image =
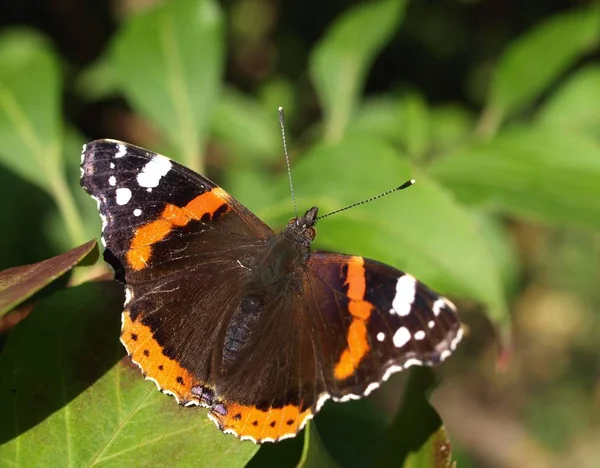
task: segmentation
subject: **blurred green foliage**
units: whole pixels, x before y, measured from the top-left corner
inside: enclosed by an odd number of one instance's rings
[[[597,61],[600,32],[600,8],[593,2],[542,16],[521,33],[509,35],[461,76],[463,93],[451,102],[439,102],[417,84],[406,85],[403,69],[389,70],[391,85],[375,94],[365,92],[375,63],[391,44],[411,33],[423,42],[417,52],[441,61],[468,40],[456,26],[452,36],[442,40],[439,33],[456,25],[455,3],[445,2],[452,15],[442,16],[443,3],[396,0],[363,1],[336,12],[313,46],[288,33],[267,42],[276,17],[273,5],[261,0],[220,5],[212,0],[172,0],[125,15],[96,61],[82,68],[69,67],[47,36],[32,28],[7,28],[0,33],[0,186],[4,201],[1,268],[37,261],[100,235],[95,203],[78,188],[79,147],[87,140],[62,106],[66,94],[83,106],[111,106],[101,131],[166,154],[192,168],[207,173],[271,225],[283,225],[292,212],[276,114],[278,105],[285,105],[296,193],[300,209],[317,204],[323,214],[415,178],[418,183],[411,189],[320,222],[317,247],[369,256],[411,272],[430,286],[456,298],[473,333],[451,366],[458,375],[439,391],[450,403],[440,402],[451,440],[458,440],[457,458],[462,466],[542,466],[553,458],[560,466],[593,466],[600,453],[591,441],[600,434],[597,334],[600,330],[597,291],[600,218],[600,77]],[[258,448],[219,434],[204,418],[177,407],[119,361],[122,351],[117,342],[119,305],[101,333],[89,325],[103,323],[101,286],[87,284],[64,291],[41,303],[9,336],[0,356],[0,412],[13,415],[0,424],[0,465],[33,466],[41,460],[58,467],[66,458],[74,465],[167,464],[211,466],[245,466]],[[438,451],[448,443],[438,416],[423,399],[434,383],[413,378],[397,420],[387,413],[399,403],[382,390],[365,401],[324,409],[322,434],[312,423],[301,454],[298,439],[261,449],[249,465],[262,466],[286,459],[304,466],[360,466],[378,460],[383,466],[449,466],[451,459]],[[275,44],[282,49],[280,61],[303,47],[307,50],[298,75],[262,71],[261,62]],[[486,447],[484,415],[497,422],[489,434],[509,447],[516,434],[524,434],[522,465]],[[393,454],[388,444],[407,428],[430,431],[419,446]],[[507,420],[463,397],[483,394],[524,416]],[[491,321],[500,340],[501,356],[513,355],[508,372],[494,375],[498,349],[483,316]],[[49,397],[32,410],[24,403],[41,396],[39,366],[44,366]],[[10,393],[13,381],[32,390],[23,396]],[[369,435],[352,432],[348,420],[369,427]],[[35,359],[39,352],[61,357],[53,363]],[[100,348],[91,351],[84,334],[91,333]],[[31,342],[38,344],[23,355],[17,350]],[[360,444],[370,436],[388,442]],[[585,420],[586,404],[595,410]],[[80,381],[82,364],[89,373]],[[385,387],[397,389],[398,378]]]

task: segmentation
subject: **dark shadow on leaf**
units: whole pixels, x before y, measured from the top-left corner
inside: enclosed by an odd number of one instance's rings
[[[123,287],[114,282],[103,282],[86,284],[65,290],[38,304],[28,318],[20,322],[10,335],[0,358],[0,413],[3,421],[0,425],[0,445],[20,435],[43,421],[56,411],[66,405],[100,378],[125,354],[118,340],[123,299]]]
[[[403,466],[409,454],[418,452],[421,448],[436,432],[442,428],[442,422],[439,416],[428,400],[428,396],[436,385],[436,378],[434,372],[429,368],[416,367],[411,370],[403,402],[401,407],[389,429],[381,450],[376,460],[376,467]]]

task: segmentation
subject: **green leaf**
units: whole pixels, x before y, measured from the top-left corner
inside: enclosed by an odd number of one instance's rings
[[[404,122],[403,118],[402,103],[397,97],[388,95],[379,96],[366,98],[360,105],[349,122],[347,131],[348,135],[364,134],[381,138],[394,143],[401,143],[403,138],[402,127]]]
[[[513,129],[502,134],[490,141],[471,145],[440,160],[430,167],[430,173],[443,183],[462,201],[474,205],[486,205],[527,219],[558,224],[569,224],[600,229],[600,160],[600,149],[595,141],[583,135],[559,132],[554,129],[529,127]]]
[[[52,195],[58,207],[70,238],[70,245],[78,245],[85,242],[85,237],[77,208],[67,185],[63,169],[62,150],[62,122],[60,106],[61,86],[57,60],[53,51],[44,39],[37,33],[26,30],[11,30],[0,36],[0,125],[0,161],[20,176],[44,189]]]
[[[22,177],[51,193],[51,174],[56,172],[60,165],[61,125],[60,108],[61,86],[57,60],[53,51],[47,42],[41,35],[29,30],[12,30],[0,35],[0,125],[0,161]]]
[[[82,71],[77,77],[75,83],[75,89],[79,96],[85,101],[90,102],[102,100],[118,94],[119,86],[115,68],[111,57],[109,53],[104,53]]]
[[[389,40],[402,20],[407,2],[403,0],[380,0],[375,2],[364,3],[354,7],[345,13],[336,21],[314,49],[310,58],[310,74],[323,109],[325,120],[325,138],[330,141],[337,141],[344,135],[347,124],[353,113],[369,69],[377,54]]]
[[[283,159],[283,151],[281,133],[278,119],[277,106],[267,110],[257,99],[245,95],[231,88],[224,89],[218,102],[212,120],[212,131],[216,139],[230,148],[236,164],[241,163],[252,166],[256,164],[258,160],[272,160],[276,158]]]
[[[202,164],[199,158],[208,130],[211,115],[218,98],[224,58],[223,22],[220,7],[212,0],[174,0],[147,11],[128,20],[119,32],[113,45],[113,57],[120,87],[134,108],[147,117],[164,131],[186,165],[195,170],[202,172]]]
[[[600,136],[600,108],[597,104],[600,100],[600,66],[592,65],[579,70],[574,74],[550,97],[548,101],[539,112],[537,118],[540,123],[562,130],[568,130],[585,133],[596,137]]]
[[[451,464],[451,450],[445,429],[439,416],[428,400],[428,396],[436,386],[436,378],[432,370],[427,368],[415,368],[411,370],[402,405],[396,417],[391,425],[377,460],[377,466],[385,467],[390,466],[402,466],[406,468],[449,468]]]
[[[558,14],[541,24],[512,43],[504,53],[499,62],[493,76],[490,92],[488,112],[497,113],[497,119],[514,112],[529,104],[544,91],[581,56],[597,45],[600,28],[600,11],[597,4],[589,7]]]
[[[94,239],[85,244],[55,257],[33,264],[11,268],[0,272],[0,317],[24,301],[68,272],[87,257],[95,250],[94,262],[97,258],[97,245]]]
[[[440,153],[453,149],[469,141],[474,129],[474,116],[467,109],[456,104],[445,104],[430,109],[430,125],[432,145],[433,150]]]
[[[418,158],[425,156],[431,142],[431,132],[429,110],[428,106],[423,97],[418,92],[410,92],[402,98],[403,116],[403,125],[400,130],[403,137],[403,141],[406,152],[411,156]]]
[[[311,421],[306,427],[305,432],[304,447],[300,461],[298,464],[298,468],[333,468],[338,466],[336,462],[332,459],[320,438],[315,424]]]
[[[123,298],[122,287],[113,282],[84,285],[66,290],[39,304],[29,317],[21,322],[10,335],[0,359],[0,413],[3,419],[0,428],[0,466],[72,466],[133,467],[186,466],[227,467],[244,466],[258,449],[256,445],[222,434],[206,417],[206,409],[178,406],[172,397],[159,393],[152,382],[144,380],[140,372],[124,355],[124,350],[118,339]]]
[[[317,204],[322,215],[400,184],[412,176],[418,181],[414,186],[401,192],[322,220],[317,225],[316,247],[362,255],[382,261],[409,272],[436,289],[480,300],[489,307],[488,314],[497,323],[507,325],[508,318],[497,268],[470,215],[461,208],[443,188],[430,178],[414,169],[390,147],[375,138],[357,136],[344,138],[340,143],[319,145],[303,156],[293,168],[296,195],[301,210]],[[280,203],[264,213],[272,219],[282,221],[290,212],[289,191],[283,179],[280,185]]]

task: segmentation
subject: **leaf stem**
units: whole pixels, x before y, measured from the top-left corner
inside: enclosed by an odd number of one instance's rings
[[[85,233],[83,229],[83,223],[78,209],[71,192],[68,187],[63,173],[53,164],[50,184],[50,188],[57,205],[72,244],[75,246],[81,245],[87,241]]]
[[[486,139],[492,138],[498,131],[503,121],[504,116],[502,111],[499,107],[492,103],[486,107],[482,113],[476,126],[475,133],[480,136]]]

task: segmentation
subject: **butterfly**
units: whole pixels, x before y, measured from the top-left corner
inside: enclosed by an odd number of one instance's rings
[[[278,234],[214,182],[163,156],[124,142],[105,139],[91,142],[82,147],[81,186],[96,200],[103,225],[104,260],[113,268],[116,279],[126,285],[121,340],[130,357],[160,390],[175,397],[179,404],[209,407],[208,416],[224,432],[258,443],[294,437],[328,400],[345,401],[368,395],[392,374],[414,365],[437,365],[451,355],[462,337],[461,324],[454,305],[409,275],[387,265],[360,256],[311,250],[319,208],[313,207],[294,219]]]

